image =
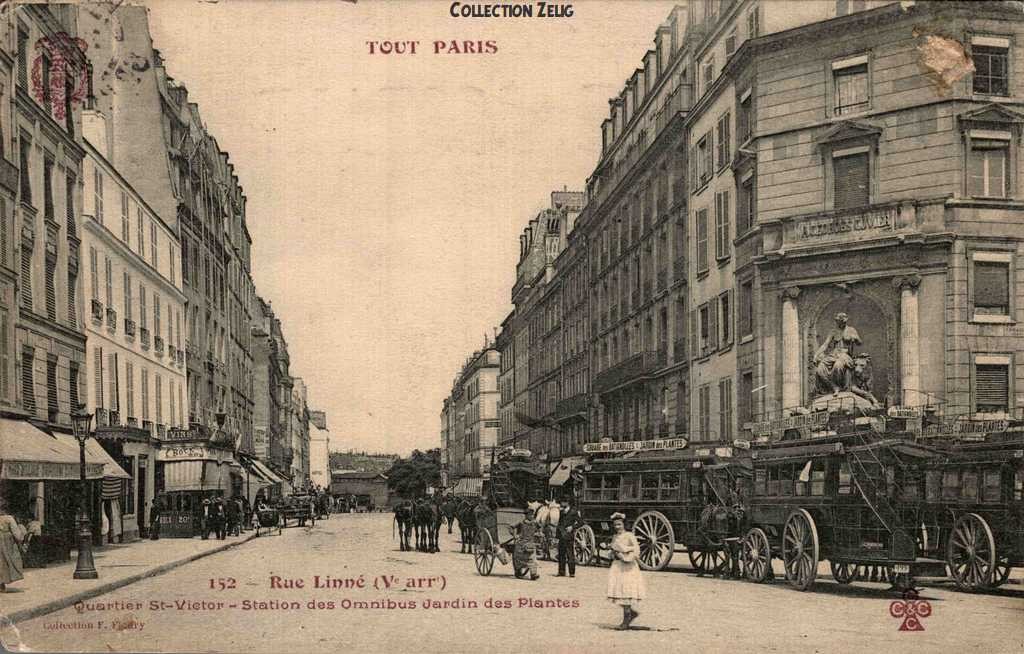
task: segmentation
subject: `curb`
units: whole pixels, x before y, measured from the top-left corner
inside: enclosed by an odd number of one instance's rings
[[[29,607],[12,612],[3,617],[15,624],[29,620],[63,609],[85,600],[95,597],[148,578],[158,576],[176,568],[199,559],[236,547],[256,538],[255,532],[239,540],[177,560],[162,564],[156,567],[55,600],[37,606]]]

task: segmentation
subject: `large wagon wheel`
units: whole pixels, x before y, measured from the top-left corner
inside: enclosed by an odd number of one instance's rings
[[[725,571],[728,561],[728,555],[723,549],[704,549],[698,550],[692,549],[688,549],[688,556],[692,566],[698,570],[699,574],[711,573],[717,575]]]
[[[830,561],[830,566],[832,575],[835,581],[840,584],[848,584],[852,582],[857,572],[857,565],[853,563]]]
[[[974,591],[991,585],[996,564],[995,545],[993,535],[986,521],[979,514],[967,513],[957,519],[950,534],[947,546],[947,563],[950,573],[960,590]]]
[[[990,588],[997,588],[1005,583],[1008,579],[1013,567],[1010,563],[1008,555],[997,555],[996,564],[994,568]]]
[[[675,544],[673,529],[666,516],[659,511],[648,511],[638,517],[633,526],[633,532],[640,546],[639,563],[642,569],[656,571],[664,569],[672,558]]]
[[[480,529],[477,534],[474,555],[476,568],[479,574],[485,576],[490,575],[494,564],[494,560],[493,541],[487,529]]]
[[[794,588],[803,591],[811,587],[816,578],[819,559],[819,540],[813,517],[804,509],[798,509],[790,514],[784,526],[782,544],[782,555],[787,579]]]
[[[742,542],[742,553],[745,575],[747,579],[756,583],[764,583],[772,579],[772,570],[771,563],[772,559],[770,545],[767,535],[761,528],[755,527],[748,531]]]
[[[589,565],[593,560],[596,554],[596,539],[592,528],[587,524],[575,530],[573,537],[574,554],[577,564],[581,566]]]

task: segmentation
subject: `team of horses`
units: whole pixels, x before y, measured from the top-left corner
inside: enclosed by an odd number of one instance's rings
[[[476,498],[472,499],[449,496],[442,498],[436,496],[432,498],[420,498],[413,500],[404,500],[394,508],[393,535],[397,526],[401,551],[439,552],[439,536],[442,525],[446,522],[448,534],[452,534],[454,523],[458,523],[461,545],[461,553],[473,553],[480,517],[491,510],[485,501]],[[547,528],[558,523],[559,507],[557,502],[532,502],[527,506],[534,511],[535,519]]]

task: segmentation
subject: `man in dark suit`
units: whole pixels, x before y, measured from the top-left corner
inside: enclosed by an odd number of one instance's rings
[[[576,565],[574,547],[574,536],[576,529],[584,525],[578,510],[570,505],[570,501],[562,500],[560,514],[557,527],[558,543],[558,576],[565,576],[566,568],[568,567],[569,576],[574,578]]]

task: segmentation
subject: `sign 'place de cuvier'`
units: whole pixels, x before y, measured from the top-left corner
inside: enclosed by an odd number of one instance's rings
[[[685,438],[676,438],[674,439],[663,439],[636,441],[590,443],[584,445],[584,453],[602,453],[680,449],[685,448],[688,442]]]

